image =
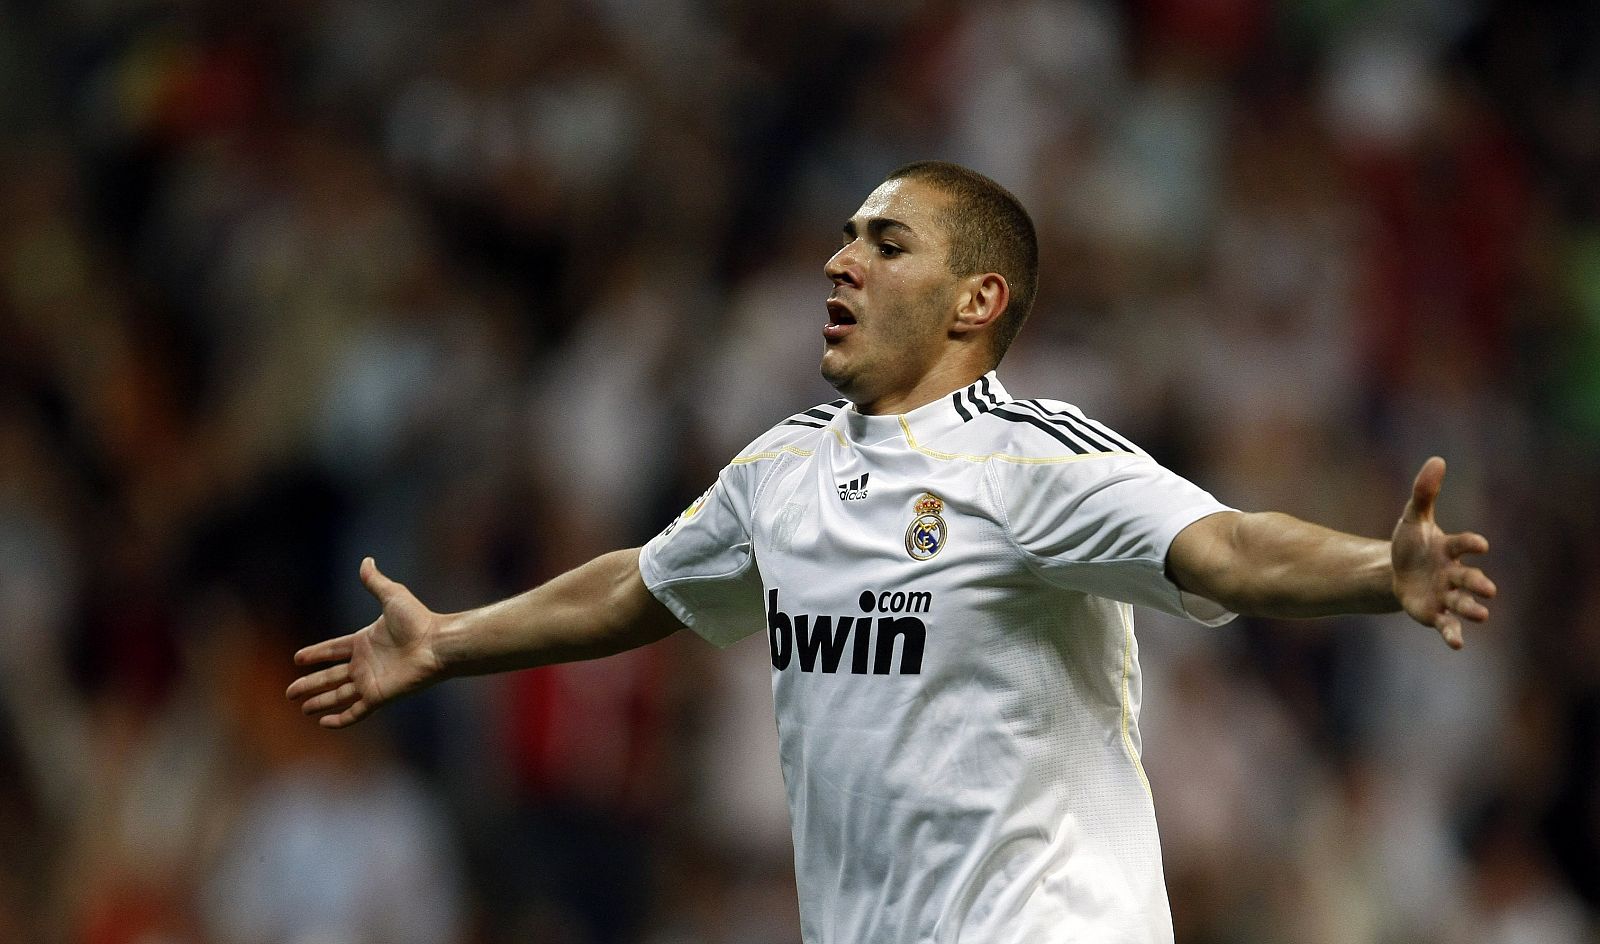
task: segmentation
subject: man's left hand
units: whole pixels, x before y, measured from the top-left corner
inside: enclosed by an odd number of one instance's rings
[[[1446,462],[1434,456],[1424,464],[1415,481],[1412,495],[1392,535],[1393,590],[1404,611],[1418,622],[1436,629],[1451,648],[1460,649],[1464,644],[1461,619],[1482,623],[1490,614],[1483,601],[1495,597],[1496,585],[1478,568],[1462,563],[1463,555],[1486,553],[1490,547],[1486,538],[1473,532],[1444,533],[1434,521],[1434,506],[1442,486]]]

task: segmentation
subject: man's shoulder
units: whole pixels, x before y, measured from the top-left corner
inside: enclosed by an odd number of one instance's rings
[[[775,457],[786,452],[804,455],[812,451],[815,444],[829,427],[832,421],[849,406],[849,400],[839,399],[815,406],[782,420],[757,437],[733,460],[737,463]]]
[[[1132,440],[1103,423],[1088,416],[1078,407],[1064,401],[1047,398],[1009,399],[995,404],[984,412],[974,431],[990,444],[996,454],[1030,460],[1070,460],[1094,457],[1147,456]]]

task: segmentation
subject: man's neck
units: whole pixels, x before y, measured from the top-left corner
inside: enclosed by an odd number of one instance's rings
[[[907,413],[966,387],[988,372],[993,366],[981,366],[962,365],[936,369],[926,374],[910,389],[894,391],[881,395],[869,402],[855,401],[856,411],[866,415],[890,415]]]

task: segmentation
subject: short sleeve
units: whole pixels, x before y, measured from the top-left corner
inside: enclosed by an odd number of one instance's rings
[[[730,465],[724,469],[714,484],[663,531],[645,545],[640,556],[640,572],[647,587],[681,622],[712,643],[724,647],[764,627],[761,577],[754,561],[751,534],[753,484],[750,465]]]
[[[1205,516],[1231,510],[1204,490],[1143,455],[1128,454],[1054,464],[1016,465],[994,470],[998,496],[1011,537],[1044,579],[1061,587],[1152,608],[1209,625],[1221,625],[1236,615],[1209,599],[1182,591],[1167,576],[1166,561],[1171,542],[1184,528]]]

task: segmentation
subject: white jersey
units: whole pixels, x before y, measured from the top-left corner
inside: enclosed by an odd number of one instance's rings
[[[1011,400],[992,372],[969,387],[901,416],[864,416],[842,400],[798,414],[762,436],[723,470],[714,486],[642,551],[644,583],[686,624],[719,646],[767,630],[781,757],[791,811],[803,938],[809,944],[913,944],[1081,942],[1147,944],[1173,941],[1153,808],[1139,753],[1140,678],[1129,604],[1145,605],[1214,625],[1232,617],[1215,603],[1181,592],[1164,574],[1167,547],[1184,526],[1227,507],[1064,402]]]

